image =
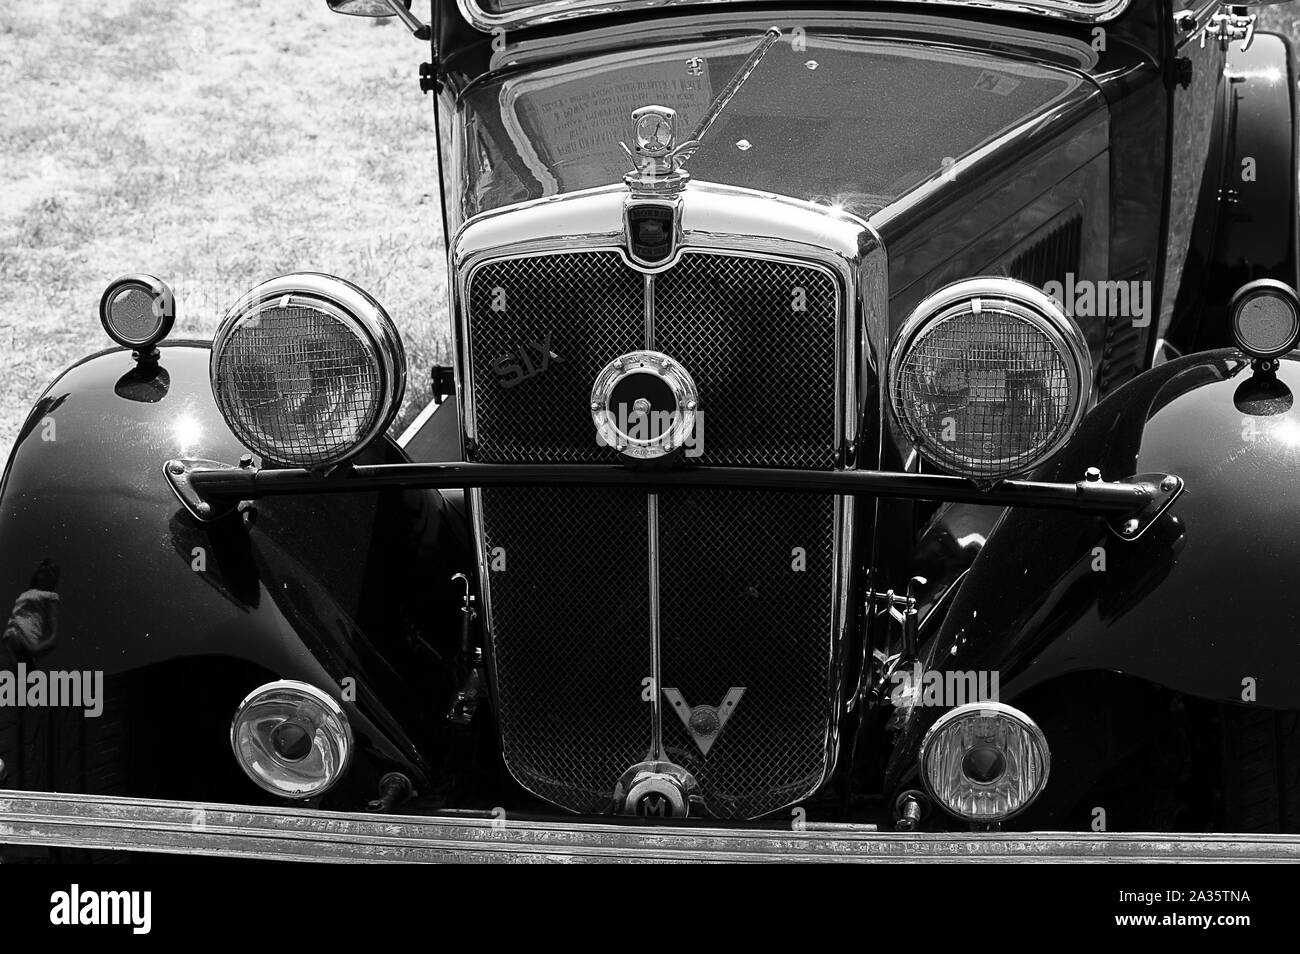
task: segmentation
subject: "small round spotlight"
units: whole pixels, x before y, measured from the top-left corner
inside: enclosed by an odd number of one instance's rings
[[[932,798],[949,813],[972,822],[997,823],[1018,814],[1040,795],[1047,782],[1051,757],[1044,734],[1028,716],[1011,706],[995,702],[978,702],[960,706],[943,715],[928,732],[921,745],[920,764],[922,779]]]
[[[1261,360],[1276,358],[1292,350],[1300,337],[1300,299],[1294,289],[1282,282],[1270,279],[1261,279],[1242,286],[1231,299],[1229,310],[1232,331],[1237,346],[1250,357]]]
[[[341,779],[349,765],[353,748],[351,729],[343,710],[333,698],[315,687],[302,682],[283,680],[261,686],[243,700],[232,721],[231,742],[235,757],[247,775],[264,790],[284,798],[307,799],[323,794]]]
[[[109,336],[121,346],[143,352],[149,352],[171,332],[174,323],[175,305],[173,291],[161,280],[148,274],[132,274],[119,277],[109,284],[101,297],[99,309],[101,323]]]

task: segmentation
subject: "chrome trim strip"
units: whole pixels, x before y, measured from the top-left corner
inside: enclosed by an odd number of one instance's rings
[[[409,444],[438,409],[439,405],[431,400],[419,413],[416,418],[412,421],[397,439],[398,445],[404,448]]]
[[[776,25],[804,27],[809,50],[828,49],[859,50],[871,45],[924,44],[928,54],[952,52],[963,41],[1026,47],[1035,51],[1045,64],[1089,71],[1098,64],[1098,53],[1088,44],[1066,36],[973,20],[959,21],[935,11],[927,14],[897,7],[831,11],[824,8],[772,11]],[[511,82],[511,92],[501,105],[513,108],[516,87],[579,72],[604,62],[607,49],[618,49],[624,63],[638,65],[645,53],[630,52],[645,42],[645,23],[603,25],[598,33],[510,37],[504,49],[492,52],[489,63],[492,74],[504,69],[534,69]],[[709,26],[744,31],[753,29],[753,11],[711,8],[707,11],[682,11],[655,21],[655,40],[660,54],[666,48],[683,57],[717,55],[738,44],[738,40],[701,41],[700,15],[707,13]],[[840,35],[848,26],[901,35],[887,39],[846,39]],[[509,131],[519,131],[503,107],[503,118]],[[913,39],[912,34],[928,34],[925,40]]]
[[[645,329],[644,334],[644,348],[653,351],[657,350],[655,338],[655,287],[654,283],[655,277],[654,273],[647,272],[644,276]]]
[[[663,739],[661,619],[660,615],[659,540],[659,502],[658,493],[647,494],[647,521],[649,626],[651,645],[651,739],[648,758],[659,761],[669,761]],[[643,288],[645,315],[643,346],[647,349],[655,351],[655,275],[651,272],[645,272]],[[679,221],[679,216],[674,212],[674,222]]]
[[[482,488],[470,488],[466,496],[467,510],[471,525],[472,538],[474,543],[479,585],[479,598],[482,609],[482,625],[486,643],[490,643],[492,636],[491,629],[492,611],[491,607],[490,562],[486,547],[486,539],[482,518]],[[485,645],[484,660],[487,670],[490,697],[494,711],[499,711],[499,703],[496,697],[496,687],[498,683],[495,652]]]
[[[1300,835],[1094,833],[1057,832],[928,834],[880,832],[867,825],[809,823],[805,829],[699,828],[682,825],[617,824],[477,818],[460,815],[427,816],[381,815],[100,796],[0,791],[0,844],[80,848],[324,863],[589,862],[629,861],[906,863],[961,862],[1031,863],[1047,861],[1134,862],[1198,861],[1276,863],[1300,861]]]
[[[651,644],[652,730],[649,759],[668,762],[668,756],[663,743],[662,712],[661,641],[659,561],[659,530],[658,493],[647,494],[647,533],[649,588],[649,628]]]
[[[475,29],[489,33],[505,30],[559,23],[579,18],[689,6],[709,6],[735,2],[735,0],[546,0],[510,13],[496,14],[489,12],[477,0],[457,0],[460,13]],[[1085,23],[1101,23],[1116,19],[1127,7],[1130,0],[1101,0],[1091,3],[1080,0],[916,0],[896,0],[900,2],[1039,15]],[[768,2],[794,6],[789,0],[764,0]]]

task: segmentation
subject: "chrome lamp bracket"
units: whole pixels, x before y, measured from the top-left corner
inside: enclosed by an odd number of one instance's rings
[[[192,517],[201,522],[212,522],[238,510],[240,501],[229,498],[209,498],[204,496],[195,488],[191,478],[194,472],[198,470],[224,472],[238,472],[241,468],[226,463],[204,459],[185,458],[169,460],[164,464],[163,471],[169,485],[179,500]]]
[[[1167,511],[1184,488],[1184,480],[1177,475],[1160,473],[1144,473],[1117,482],[1132,485],[1141,496],[1132,512],[1108,519],[1108,526],[1115,535],[1126,541],[1138,540]],[[1100,472],[1095,468],[1089,468],[1084,481],[1090,483],[1101,482]]]

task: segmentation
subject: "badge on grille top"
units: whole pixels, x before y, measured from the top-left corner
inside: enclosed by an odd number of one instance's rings
[[[690,374],[670,356],[654,351],[637,351],[615,358],[598,375],[592,388],[590,408],[599,443],[613,448],[626,458],[639,461],[659,460],[693,445],[699,406],[699,395]]]
[[[625,208],[625,229],[628,252],[633,261],[640,265],[652,267],[662,265],[672,258],[677,242],[679,227],[679,207],[676,201],[629,200]]]

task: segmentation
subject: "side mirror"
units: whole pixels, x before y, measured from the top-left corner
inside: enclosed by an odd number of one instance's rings
[[[374,18],[398,17],[419,40],[428,40],[431,36],[431,29],[410,12],[411,0],[326,0],[329,9],[333,12],[341,14]]]
[[[375,18],[385,18],[397,15],[394,5],[385,0],[327,0],[327,5],[332,12],[347,15]],[[409,12],[411,4],[410,0],[399,0]]]

